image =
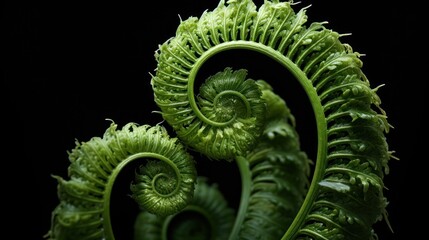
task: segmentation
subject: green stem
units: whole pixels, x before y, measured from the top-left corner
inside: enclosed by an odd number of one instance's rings
[[[239,208],[233,229],[230,234],[229,239],[230,240],[234,240],[239,239],[239,238],[238,234],[244,220],[249,202],[249,199],[251,191],[251,185],[252,181],[251,178],[251,174],[248,161],[243,157],[240,156],[236,157],[236,162],[238,166],[240,173],[242,185],[241,196]]]

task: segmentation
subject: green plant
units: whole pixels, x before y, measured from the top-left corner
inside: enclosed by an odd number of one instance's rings
[[[170,137],[167,129],[160,125],[153,126],[130,123],[119,129],[113,121],[102,137],[95,137],[87,142],[78,142],[70,153],[69,180],[56,176],[60,203],[52,213],[52,226],[46,237],[50,239],[114,239],[110,216],[110,199],[114,183],[121,170],[132,162],[143,161],[147,164],[137,168],[135,180],[131,184],[132,197],[143,210],[136,220],[136,239],[179,239],[187,233],[194,232],[193,238],[203,239],[377,239],[372,226],[386,216],[387,201],[383,193],[383,179],[388,170],[388,162],[393,156],[389,150],[385,135],[389,129],[386,114],[380,106],[381,101],[363,72],[359,53],[340,41],[341,35],[325,27],[324,21],[307,24],[306,7],[294,12],[292,2],[266,1],[259,8],[250,0],[231,0],[226,3],[222,0],[213,11],[205,11],[200,18],[192,17],[180,23],[175,36],[162,44],[156,53],[157,69],[151,80],[156,104],[161,108],[159,112],[178,137]],[[198,82],[199,71],[209,59],[221,53],[238,49],[256,52],[270,58],[289,71],[302,88],[312,107],[317,129],[317,156],[312,170],[312,161],[301,148],[294,116],[281,96],[279,90],[264,80],[248,78],[248,70],[227,67],[209,77],[202,83]],[[199,154],[213,161],[228,161],[238,165],[242,184],[240,205],[237,210],[229,208],[222,193],[199,177],[197,167]]]

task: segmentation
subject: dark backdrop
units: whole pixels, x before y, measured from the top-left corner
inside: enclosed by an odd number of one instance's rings
[[[6,134],[2,145],[3,178],[2,187],[3,210],[7,213],[5,233],[18,237],[26,236],[30,239],[40,239],[50,228],[51,212],[58,203],[56,192],[57,183],[50,174],[66,177],[68,164],[67,152],[75,147],[75,140],[86,141],[95,136],[101,136],[110,123],[106,119],[112,119],[120,126],[130,122],[153,125],[162,122],[161,115],[151,112],[157,110],[150,85],[150,73],[154,73],[156,65],[154,54],[159,45],[174,35],[181,18],[186,19],[191,16],[199,17],[204,10],[212,10],[218,4],[217,0],[206,1],[196,0],[174,1],[167,0],[143,3],[105,2],[101,3],[53,2],[46,3],[6,1],[3,11],[2,51],[4,77],[1,90],[5,105],[2,109],[3,130]],[[418,186],[421,181],[417,172],[422,165],[419,147],[427,142],[422,127],[424,117],[423,92],[428,77],[423,76],[425,59],[418,60],[413,53],[424,50],[424,41],[416,26],[419,22],[418,7],[384,1],[310,1],[306,0],[296,5],[295,9],[311,5],[307,12],[309,22],[328,21],[327,27],[341,33],[353,33],[342,38],[342,42],[350,43],[354,50],[363,54],[364,70],[373,87],[384,84],[378,91],[390,123],[394,127],[387,135],[390,147],[401,160],[390,162],[390,173],[385,179],[389,218],[395,233],[391,233],[384,221],[375,226],[381,239],[400,239],[414,232],[408,226],[418,224],[412,220],[412,213],[419,213],[417,200],[423,198],[412,187]],[[223,177],[215,180],[235,205],[239,196],[239,185],[230,183],[238,179],[235,168],[223,163],[202,163],[200,173],[215,176],[214,171],[222,172]],[[267,78],[275,77],[270,71],[276,70],[268,59],[261,58],[252,64],[247,56],[242,58],[255,72],[268,74]],[[314,129],[298,122],[298,127],[310,154],[314,154]],[[235,54],[225,54],[218,62],[234,64],[238,60]],[[294,113],[304,119],[309,110],[304,101],[301,108],[294,109]],[[122,215],[132,212],[133,208],[127,205]],[[122,219],[118,224],[130,224],[127,219]]]

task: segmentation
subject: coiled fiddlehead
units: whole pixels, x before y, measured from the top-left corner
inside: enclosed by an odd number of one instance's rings
[[[372,225],[385,217],[387,203],[384,193],[383,177],[388,173],[388,161],[393,157],[385,137],[390,127],[378,96],[363,72],[359,53],[340,41],[342,35],[325,27],[324,21],[307,24],[306,7],[296,12],[292,9],[292,2],[266,1],[259,8],[250,0],[221,1],[213,11],[205,11],[200,18],[193,17],[181,22],[175,35],[161,45],[155,55],[157,63],[156,73],[152,75],[151,82],[156,102],[163,117],[178,135],[172,141],[161,127],[140,127],[130,124],[121,131],[114,131],[110,128],[103,139],[95,138],[89,142],[78,146],[71,154],[70,181],[58,177],[60,204],[54,211],[50,237],[64,239],[72,238],[91,239],[114,238],[110,225],[108,196],[118,170],[133,158],[155,158],[162,162],[152,162],[140,169],[132,186],[133,196],[148,211],[161,217],[147,213],[143,223],[150,233],[159,234],[159,219],[167,219],[191,206],[196,172],[189,154],[185,152],[181,144],[212,159],[235,161],[239,168],[242,181],[242,193],[240,205],[228,239],[377,239]],[[223,51],[242,49],[259,53],[271,58],[291,73],[299,83],[311,104],[317,127],[317,152],[312,179],[308,179],[310,161],[300,147],[298,135],[294,128],[294,118],[284,100],[265,81],[248,79],[246,70],[228,68],[211,76],[195,91],[198,73],[207,60]],[[150,202],[159,194],[168,201]],[[175,205],[170,208],[170,201]]]
[[[117,176],[124,167],[131,162],[140,159],[149,159],[150,163],[145,168],[146,175],[138,175],[136,182],[132,185],[133,197],[141,207],[148,211],[163,215],[172,214],[179,211],[188,205],[192,198],[197,175],[192,157],[185,151],[181,143],[175,138],[170,138],[164,128],[158,125],[152,127],[148,125],[139,126],[133,123],[129,123],[120,130],[117,130],[117,126],[113,121],[102,138],[96,137],[87,142],[76,142],[77,146],[69,154],[70,163],[69,170],[69,181],[57,176],[58,182],[58,196],[61,202],[53,212],[51,229],[48,235],[49,239],[113,239],[113,234],[110,219],[110,195]]]
[[[257,85],[250,79],[245,80],[247,73],[245,69],[234,72],[229,68],[210,77],[200,88],[200,94],[196,103],[189,88],[193,87],[192,83],[186,86],[187,81],[182,79],[184,77],[174,72],[169,74],[175,75],[178,79],[167,77],[164,68],[171,69],[170,63],[163,62],[164,55],[160,55],[157,73],[152,82],[155,94],[155,101],[161,107],[163,116],[173,127],[182,140],[190,147],[214,159],[223,159],[232,160],[234,156],[242,154],[255,143],[264,123],[264,110],[265,106],[261,98],[261,92]],[[177,62],[172,64],[176,66]]]
[[[283,236],[284,239],[369,239],[375,237],[371,226],[382,218],[387,203],[383,195],[383,175],[388,172],[387,163],[392,156],[388,148],[384,134],[389,128],[385,113],[380,107],[381,102],[362,70],[362,62],[350,46],[340,41],[341,34],[325,28],[324,22],[307,25],[306,7],[295,13],[290,2],[266,1],[258,10],[253,2],[249,0],[223,2],[222,0],[214,11],[205,11],[200,18],[192,17],[180,23],[175,36],[160,46],[156,56],[158,63],[156,74],[152,79],[155,99],[166,121],[173,126],[179,137],[184,143],[210,156],[212,152],[225,150],[221,144],[213,145],[211,151],[206,151],[209,147],[205,142],[217,142],[216,138],[225,137],[224,130],[234,129],[225,122],[214,122],[199,108],[194,91],[194,84],[199,69],[211,57],[221,52],[236,49],[242,49],[259,52],[273,59],[290,71],[306,92],[313,109],[317,124],[318,144],[316,164],[310,187],[303,204],[294,220]],[[250,149],[238,151],[234,145],[231,156],[245,156]],[[256,126],[255,122],[249,122],[249,128]],[[255,131],[255,140],[261,133]],[[355,209],[367,209],[361,211]]]

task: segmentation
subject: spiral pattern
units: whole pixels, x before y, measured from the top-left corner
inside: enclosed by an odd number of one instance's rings
[[[392,156],[384,135],[389,129],[385,113],[380,106],[381,101],[361,69],[362,65],[359,53],[353,51],[351,46],[340,41],[342,35],[325,27],[325,21],[307,24],[306,7],[294,13],[290,2],[265,1],[258,10],[251,0],[221,2],[213,11],[205,11],[200,18],[192,17],[180,23],[175,36],[160,46],[156,54],[158,65],[156,74],[152,79],[155,99],[166,121],[173,126],[179,138],[192,148],[205,139],[189,140],[199,138],[198,134],[211,123],[210,119],[226,120],[222,110],[219,117],[214,117],[207,111],[203,111],[195,100],[194,84],[199,68],[211,57],[218,53],[233,49],[244,49],[258,52],[270,57],[289,70],[296,78],[304,89],[312,105],[316,120],[318,136],[318,152],[314,174],[308,193],[300,210],[284,237],[295,239],[331,239],[352,238],[363,235],[368,239],[374,237],[372,225],[383,217],[387,202],[383,195],[383,177],[388,171],[387,163]],[[355,212],[357,204],[368,207],[368,211]],[[245,156],[248,152],[240,151],[231,154],[237,156]],[[198,151],[208,153],[209,145]],[[238,112],[244,112],[240,104]],[[256,124],[252,121],[249,126]]]
[[[153,84],[156,95],[155,101],[163,108],[163,117],[172,124],[181,139],[189,146],[196,151],[203,153],[212,159],[232,160],[235,156],[242,155],[255,144],[256,140],[260,134],[264,123],[264,117],[265,105],[261,96],[261,92],[254,80],[246,79],[247,71],[244,69],[234,71],[230,68],[226,68],[223,72],[220,72],[208,78],[200,87],[197,102],[198,109],[194,109],[201,115],[199,120],[192,109],[185,110],[187,101],[179,103],[175,102],[177,98],[181,98],[181,95],[173,96],[175,94],[164,94],[164,87],[171,87],[171,84],[167,85],[158,77],[153,77]]]
[[[136,173],[135,182],[131,184],[132,197],[133,197],[142,209],[146,209],[147,211],[157,215],[164,216],[173,214],[181,210],[189,204],[189,196],[192,196],[193,192],[193,185],[183,185],[178,181],[183,177],[185,182],[193,183],[196,172],[191,171],[187,172],[181,172],[179,176],[177,176],[177,171],[165,162],[155,161],[149,161],[147,165],[142,165],[140,168],[138,173]],[[177,166],[181,168],[185,166]]]
[[[226,68],[223,72],[220,72],[210,77],[206,81],[200,88],[198,102],[202,113],[211,121],[226,124],[222,127],[215,127],[208,125],[204,125],[197,129],[196,133],[189,133],[190,135],[187,142],[207,155],[215,159],[231,159],[235,156],[246,152],[256,141],[258,134],[263,126],[264,120],[265,103],[261,97],[261,91],[255,81],[250,79],[246,79],[247,71],[243,69],[234,71],[230,68]]]
[[[184,149],[191,149],[212,159],[237,160],[242,178],[242,196],[239,209],[229,239],[252,239],[256,237],[270,239],[378,239],[372,225],[386,216],[387,201],[384,195],[384,175],[388,173],[388,161],[393,157],[384,135],[390,127],[380,99],[363,72],[359,53],[340,41],[342,35],[325,27],[325,21],[307,24],[306,7],[296,12],[292,10],[292,1],[266,0],[258,10],[252,0],[221,1],[213,11],[205,11],[200,18],[193,17],[181,22],[175,35],[160,46],[155,55],[157,63],[156,73],[151,79],[155,100],[164,119],[172,126],[178,138],[170,138],[163,127],[129,124],[119,131],[113,122],[102,138],[94,138],[85,143],[79,143],[70,154],[69,181],[57,176],[60,203],[53,213],[49,239],[96,239],[113,238],[109,215],[109,198],[115,178],[126,164],[137,159],[144,159],[149,162],[136,171],[135,180],[131,185],[132,196],[144,211],[144,231],[150,238],[159,239],[159,234],[166,238],[166,233],[156,228],[164,220],[172,219],[177,214],[196,209],[209,215],[208,209],[231,222],[230,213],[221,199],[220,209],[211,202],[218,194],[205,188],[193,199],[197,179],[193,158]],[[312,106],[317,126],[317,156],[312,180],[308,181],[309,161],[305,153],[300,150],[299,139],[294,127],[295,121],[283,99],[276,95],[269,84],[261,80],[246,79],[247,71],[228,68],[208,78],[194,94],[198,71],[209,58],[221,52],[236,49],[255,51],[271,58],[290,71],[303,88]],[[222,220],[218,218],[209,224],[225,231],[231,227],[221,224]],[[186,232],[195,226],[187,223],[180,228]]]
[[[192,199],[196,177],[196,171],[192,157],[186,152],[180,142],[175,138],[169,138],[166,129],[159,125],[153,126],[145,125],[139,126],[133,123],[126,124],[121,130],[117,130],[117,125],[112,122],[102,138],[96,136],[87,142],[76,142],[77,147],[68,154],[71,164],[69,168],[69,181],[57,176],[58,184],[58,195],[61,202],[53,212],[51,229],[48,235],[49,239],[102,239],[113,236],[110,220],[110,196],[115,178],[119,173],[129,162],[139,159],[150,159],[149,164],[145,166],[147,176],[142,178],[153,178],[153,172],[158,173],[164,169],[168,169],[166,173],[162,173],[174,178],[174,187],[170,183],[164,188],[168,193],[158,189],[162,183],[155,184],[157,188],[143,187],[139,184],[133,187],[136,201],[147,211],[163,215],[172,214],[184,208]]]

